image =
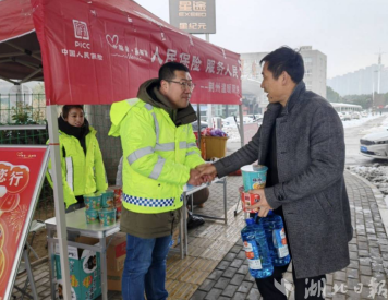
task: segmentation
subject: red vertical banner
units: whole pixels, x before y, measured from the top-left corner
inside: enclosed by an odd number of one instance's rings
[[[28,233],[29,224],[33,216],[40,189],[43,183],[46,168],[48,159],[48,150],[47,146],[20,146],[1,146],[0,149],[0,300],[6,300],[10,298],[17,269]]]

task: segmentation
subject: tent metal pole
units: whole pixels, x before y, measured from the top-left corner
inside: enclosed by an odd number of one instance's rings
[[[202,130],[201,125],[201,117],[200,104],[197,104],[197,122],[198,130],[197,128],[198,143],[200,150],[201,148],[201,128]]]
[[[57,105],[48,105],[46,113],[47,113],[49,136],[50,143],[49,144],[52,173],[51,174],[53,185],[54,202],[55,206],[57,226],[57,232],[60,250],[60,256],[61,272],[63,284],[63,299],[71,299],[71,289],[70,274],[68,250],[68,245],[66,237],[66,233],[65,214],[63,190],[61,164],[60,156],[59,135],[57,117],[58,117],[57,110]],[[52,260],[52,257],[48,258]],[[50,275],[54,277],[54,274]]]
[[[7,41],[4,43],[16,49],[21,51],[21,52],[25,53],[26,49],[23,48],[15,45],[12,43],[8,41]],[[41,57],[34,52],[36,51],[34,51],[31,56],[32,57],[36,59],[41,62]]]
[[[212,106],[211,104],[207,104],[207,110],[206,114],[207,118],[208,128],[213,128],[213,125],[211,123],[212,117],[214,117],[215,115],[213,116],[212,113]],[[209,34],[207,34],[209,33],[205,34],[206,38],[206,40],[209,44]],[[214,127],[216,127],[215,125]]]
[[[239,110],[240,126],[240,131],[241,143],[241,147],[245,146],[244,145],[244,130],[243,119],[243,115],[242,104],[239,105]]]

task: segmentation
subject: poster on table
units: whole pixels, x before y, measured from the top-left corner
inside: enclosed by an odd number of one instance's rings
[[[0,300],[8,300],[12,294],[13,285],[28,233],[29,226],[33,218],[40,190],[43,183],[48,160],[48,155],[49,151],[47,146],[30,146],[14,145],[6,146],[2,145],[0,148]]]

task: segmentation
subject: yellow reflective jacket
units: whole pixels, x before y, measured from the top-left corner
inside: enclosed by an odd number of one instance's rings
[[[85,136],[86,152],[86,156],[79,140],[72,135],[69,135],[59,131],[59,136],[61,163],[63,189],[64,197],[64,201],[67,208],[76,202],[75,196],[93,193],[97,191],[105,191],[108,187],[105,169],[96,135],[96,130],[89,125],[89,133]],[[48,165],[48,171],[46,176],[52,188],[53,186],[50,174],[51,170],[51,159]]]
[[[169,115],[164,109],[152,106],[137,98],[119,101],[111,106],[110,116],[112,124],[109,135],[121,137],[123,153],[123,206],[130,211],[137,213],[150,214],[164,213],[180,208],[183,203],[181,196],[184,184],[190,179],[190,170],[204,163],[195,141],[195,137],[191,124],[186,124],[176,127]]]

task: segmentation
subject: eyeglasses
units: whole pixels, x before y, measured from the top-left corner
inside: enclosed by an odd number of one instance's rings
[[[182,82],[167,80],[165,80],[165,81],[174,83],[179,84],[181,85],[182,89],[186,89],[186,87],[189,87],[191,91],[192,90],[193,90],[195,86],[195,84],[191,82],[182,81]]]

